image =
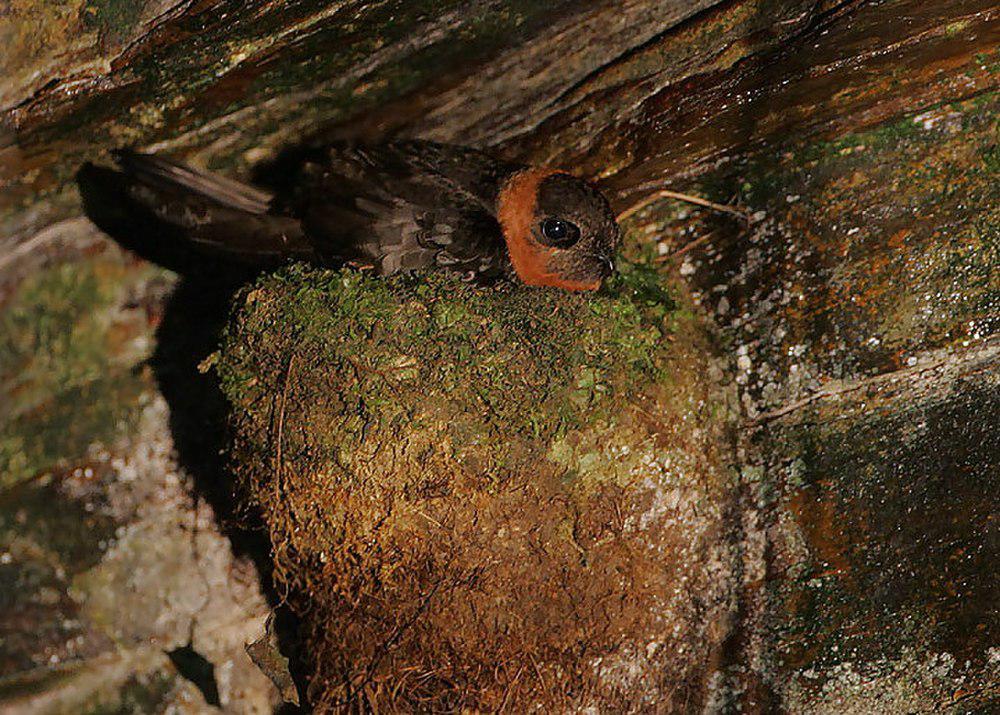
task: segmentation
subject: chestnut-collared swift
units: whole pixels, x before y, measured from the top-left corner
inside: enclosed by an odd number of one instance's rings
[[[328,266],[361,265],[382,275],[438,269],[458,273],[468,280],[486,283],[505,278],[531,285],[571,290],[595,290],[612,273],[621,230],[606,199],[594,185],[563,170],[503,162],[477,149],[410,139],[373,145],[339,142],[306,151],[276,192],[180,164],[161,156],[124,150],[115,153],[130,198],[204,248],[252,262],[297,259]]]

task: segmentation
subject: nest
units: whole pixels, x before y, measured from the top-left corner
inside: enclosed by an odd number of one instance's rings
[[[232,409],[233,464],[241,495],[262,515],[273,545],[274,581],[303,621],[312,702],[317,710],[464,711],[601,709],[624,711],[698,702],[730,609],[729,553],[722,539],[727,489],[720,449],[725,431],[724,404],[704,378],[706,346],[688,314],[676,307],[660,277],[639,271],[602,295],[579,295],[506,286],[483,291],[446,276],[379,279],[355,272],[292,267],[262,280],[243,295],[216,364]]]

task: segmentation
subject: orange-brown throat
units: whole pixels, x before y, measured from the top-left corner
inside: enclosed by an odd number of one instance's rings
[[[583,281],[566,278],[549,268],[550,260],[556,249],[542,245],[533,238],[532,231],[540,183],[551,175],[567,173],[556,169],[533,168],[514,173],[503,185],[497,198],[497,216],[512,264],[520,280],[529,285],[554,287],[569,290],[595,290],[601,285],[599,280]]]

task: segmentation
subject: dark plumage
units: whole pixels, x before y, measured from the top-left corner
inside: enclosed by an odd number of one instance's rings
[[[442,268],[479,281],[516,277],[528,284],[592,290],[611,273],[620,232],[606,200],[593,186],[564,172],[505,163],[474,149],[422,141],[403,141],[372,146],[340,143],[309,151],[294,167],[282,190],[273,193],[154,156],[127,151],[115,153],[128,197],[198,245],[256,263],[289,257],[330,265],[351,263],[369,266],[380,274]]]

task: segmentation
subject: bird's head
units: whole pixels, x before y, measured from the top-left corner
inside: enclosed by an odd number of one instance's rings
[[[614,270],[614,257],[620,238],[620,230],[607,201],[593,185],[568,173],[549,169],[528,169],[514,174],[504,182],[498,197],[497,215],[515,272],[521,281],[530,285],[548,286],[571,290],[595,290]]]

